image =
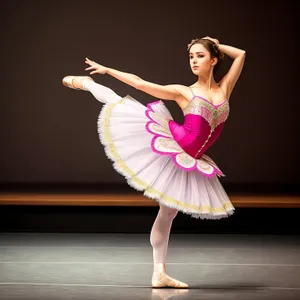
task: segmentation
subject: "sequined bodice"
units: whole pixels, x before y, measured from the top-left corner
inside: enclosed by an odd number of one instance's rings
[[[199,158],[216,140],[219,136],[224,126],[224,123],[228,117],[229,113],[229,103],[226,99],[220,105],[215,105],[203,98],[198,96],[194,96],[190,103],[183,109],[184,119],[184,123],[181,125],[172,120],[169,121],[169,128],[175,141],[190,155],[195,158]]]

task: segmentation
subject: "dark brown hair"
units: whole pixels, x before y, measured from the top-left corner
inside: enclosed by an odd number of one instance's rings
[[[188,47],[187,50],[189,51],[191,47],[195,44],[200,44],[202,45],[209,51],[211,58],[217,58],[217,62],[215,66],[214,65],[213,73],[215,76],[216,71],[219,69],[222,62],[224,58],[224,53],[219,50],[219,48],[216,43],[208,39],[200,39],[196,38],[198,39],[193,39],[189,45],[188,43]]]

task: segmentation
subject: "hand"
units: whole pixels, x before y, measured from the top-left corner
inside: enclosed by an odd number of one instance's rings
[[[108,68],[93,61],[87,58],[86,57],[85,63],[91,66],[85,69],[86,71],[93,70],[89,73],[92,74],[97,74],[95,73],[103,74],[107,73],[108,69]]]
[[[219,47],[219,43],[220,44],[218,40],[210,37],[208,36],[201,38],[203,39],[207,39],[212,41],[218,45]]]

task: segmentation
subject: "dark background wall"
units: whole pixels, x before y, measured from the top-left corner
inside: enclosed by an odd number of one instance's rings
[[[125,179],[113,170],[98,139],[96,124],[101,104],[86,92],[70,90],[62,86],[61,79],[66,75],[85,75],[85,56],[107,66],[135,74],[147,80],[160,84],[179,83],[189,85],[196,81],[189,68],[186,46],[192,38],[207,36],[218,38],[221,43],[238,47],[247,51],[247,55],[244,70],[230,100],[231,113],[221,137],[207,153],[212,157],[227,176],[222,179],[222,183],[252,183],[299,184],[299,103],[297,78],[299,57],[296,26],[297,10],[296,1],[246,1],[177,1],[126,1],[2,1],[0,13],[1,57],[1,70],[0,183],[124,183]],[[122,96],[129,94],[145,104],[156,99],[105,75],[95,75],[95,80],[113,89]],[[176,120],[181,122],[182,114],[175,102],[164,101]],[[224,75],[232,60],[226,57],[217,79]]]

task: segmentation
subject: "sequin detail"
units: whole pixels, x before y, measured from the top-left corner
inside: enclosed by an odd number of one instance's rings
[[[204,100],[200,98],[196,98],[190,102],[183,110],[183,115],[192,114],[201,116],[210,124],[212,131],[220,124],[224,122],[225,122],[229,115],[230,110],[229,106],[228,101],[224,102],[221,106],[217,107],[216,107]]]
[[[217,126],[226,121],[229,115],[230,109],[229,105],[227,101],[223,103],[219,106],[214,106],[213,104],[209,103],[203,99],[196,96],[183,110],[184,115],[191,114],[198,115],[204,118],[210,125],[210,131],[209,135],[197,153],[196,156],[200,153],[205,146],[209,140],[213,132]]]
[[[213,130],[211,129],[209,134],[207,138],[200,149],[198,151],[196,154],[197,157],[198,155],[202,150],[205,146],[210,138],[212,134]]]

